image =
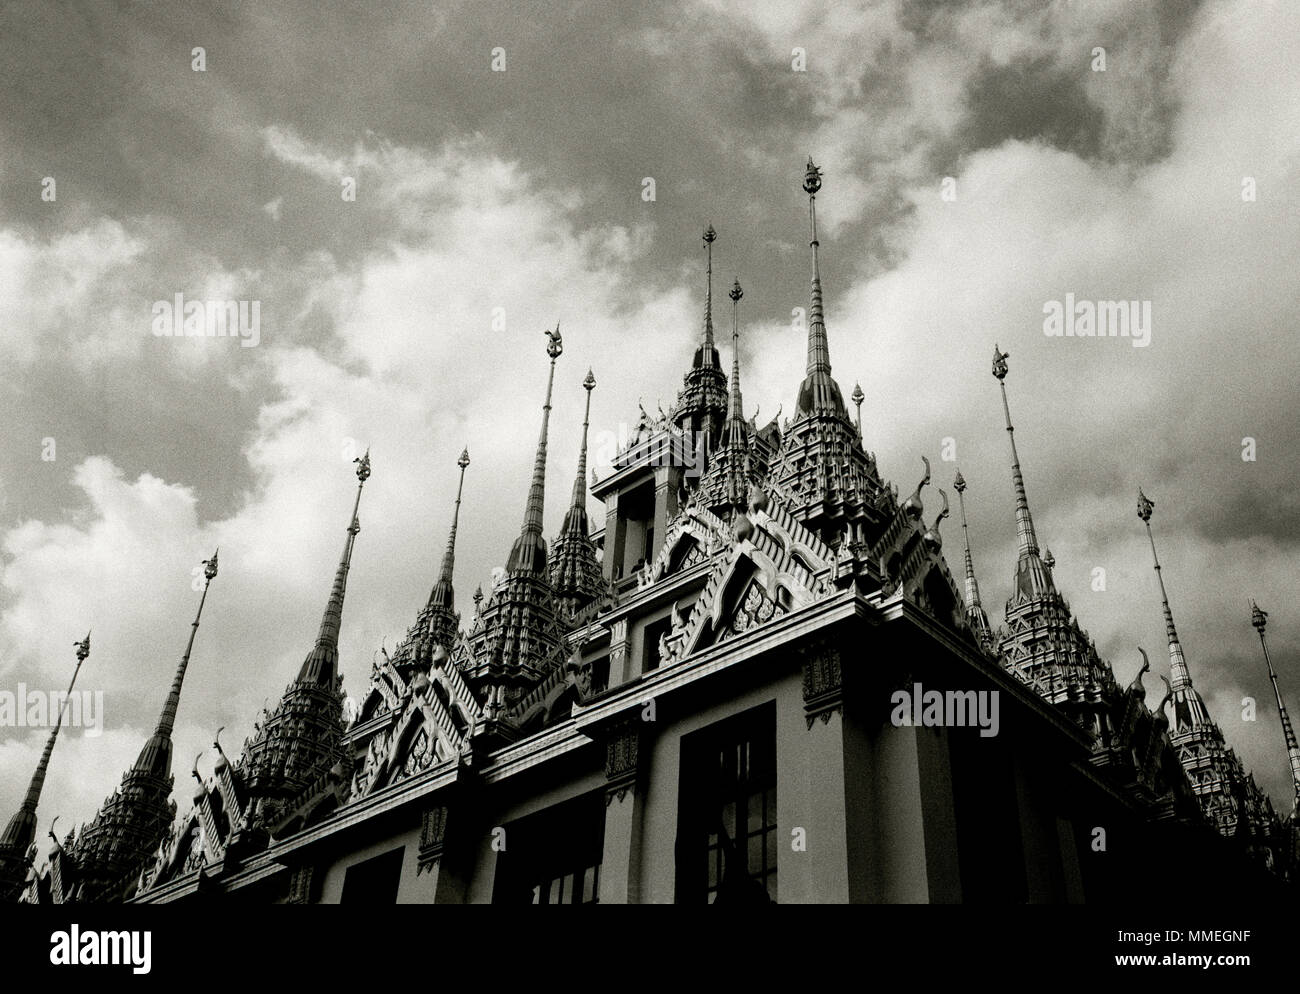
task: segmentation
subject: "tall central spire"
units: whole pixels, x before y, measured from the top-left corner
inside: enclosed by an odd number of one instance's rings
[[[830,374],[831,370],[827,337],[824,322],[822,292],[819,265],[819,243],[816,224],[815,197],[821,186],[821,172],[809,157],[803,187],[809,196],[809,210],[811,235],[810,244],[813,265],[811,286],[808,349],[806,373],[810,375],[816,372]]]
[[[555,332],[548,331],[547,355],[551,358],[540,432],[535,458],[534,469],[527,500],[521,533],[514,543],[506,567],[508,572],[520,571],[543,574],[547,568],[546,545],[543,535],[543,517],[548,429],[556,362],[563,349],[558,321]]]
[[[156,735],[170,736],[173,730],[183,681],[187,670],[195,638],[211,581],[218,573],[218,549],[211,559],[204,562],[204,584],[200,600],[184,652],[177,669],[156,729]]]
[[[819,245],[815,206],[815,198],[822,185],[822,172],[809,158],[802,187],[809,196],[810,244],[812,259],[812,273],[808,330],[806,375],[800,389],[797,405],[797,414],[809,414],[814,412],[835,414],[848,420],[847,414],[838,385],[832,377],[827,335],[824,319],[822,291],[819,264]]]
[[[982,645],[991,642],[991,628],[986,614],[983,608],[974,569],[966,514],[964,504],[964,493],[967,483],[958,469],[954,483],[954,488],[958,494],[960,514],[964,540],[965,588],[968,622]]]
[[[1269,675],[1275,694],[1281,724],[1283,729],[1293,789],[1293,817],[1300,819],[1300,743],[1297,738],[1279,688],[1277,675],[1272,665],[1265,637],[1267,614],[1252,601],[1252,625],[1257,629],[1263,650]]]
[[[90,633],[76,645],[76,666],[30,783],[24,800],[0,836],[0,901],[14,900],[23,887],[30,864],[27,857],[34,841],[37,822],[36,813],[54,746],[82,664],[90,652]]]
[[[1192,683],[1190,674],[1176,630],[1153,537],[1150,521],[1155,504],[1139,489],[1137,508],[1138,515],[1145,525],[1153,556],[1153,562],[1160,589],[1169,651],[1173,690],[1177,690],[1190,687]]]
[[[711,223],[706,229],[703,235],[706,251],[706,294],[704,324],[704,339],[702,355],[702,365],[713,365],[717,355],[715,344],[712,317],[712,244],[716,239],[717,235]]]
[[[371,473],[370,457],[368,448],[364,455],[354,460],[357,465],[356,474],[359,482],[344,547],[314,647],[305,659],[298,676],[299,681],[333,689],[338,682],[338,641],[348,573],[356,536],[360,529],[358,513],[362,490]]]
[[[1007,359],[1010,353],[1002,353],[996,344],[992,370],[1000,386],[1012,459],[1013,479],[1016,501],[1016,516],[1019,545],[1016,580],[1017,593],[1030,597],[1038,596],[1054,589],[1049,566],[1042,561],[1029,507],[1015,442],[1004,381],[1008,371]]]

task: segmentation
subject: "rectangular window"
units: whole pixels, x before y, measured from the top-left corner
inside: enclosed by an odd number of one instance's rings
[[[605,804],[601,791],[556,806],[504,826],[505,848],[497,854],[497,865],[492,903],[513,904],[573,904],[598,903],[600,866],[602,861]]]
[[[670,632],[672,620],[670,616],[645,625],[643,632],[643,672],[651,672],[659,667],[661,660],[659,644],[660,638]]]
[[[342,904],[382,905],[396,903],[401,876],[404,848],[399,848],[378,856],[362,861],[347,868],[340,900]]]
[[[682,738],[681,792],[677,846],[677,901],[734,904],[763,904],[777,901],[777,803],[775,702],[771,702]]]

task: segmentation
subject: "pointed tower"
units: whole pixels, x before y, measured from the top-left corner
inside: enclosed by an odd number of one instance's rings
[[[1294,825],[1300,818],[1300,746],[1279,688],[1277,676],[1272,664],[1265,637],[1267,614],[1252,601],[1252,624],[1258,632],[1265,659],[1269,677],[1273,687],[1284,737],[1292,783],[1293,794],[1291,820]]]
[[[965,585],[965,596],[967,608],[967,620],[981,647],[991,651],[993,646],[993,633],[987,616],[983,608],[974,569],[966,514],[964,506],[964,493],[967,483],[958,469],[954,482],[954,488],[958,495],[964,543]]]
[[[1033,598],[1055,591],[1050,569],[1041,558],[1033,522],[1028,503],[1011,421],[1005,383],[1008,367],[1006,361],[1010,353],[1002,353],[995,344],[993,374],[999,383],[1012,459],[1013,484],[1016,503],[1016,519],[1019,548],[1014,589],[1018,596]]]
[[[90,633],[76,645],[76,664],[66,693],[63,699],[24,799],[18,810],[10,820],[0,838],[0,904],[16,901],[22,893],[28,872],[32,865],[37,821],[36,813],[54,745],[81,666],[90,653]]]
[[[425,604],[421,607],[414,622],[394,651],[390,661],[393,668],[408,683],[416,671],[427,672],[431,666],[434,647],[441,645],[450,652],[456,641],[459,630],[460,616],[455,610],[453,582],[455,547],[465,471],[471,461],[466,447],[456,463],[460,471],[451,525],[438,577]]]
[[[550,363],[540,434],[521,531],[512,546],[501,582],[483,607],[464,654],[455,657],[492,720],[502,715],[505,709],[564,658],[563,640],[558,617],[559,608],[549,574],[546,543],[543,537],[543,512],[548,429],[556,361],[563,351],[558,323],[555,332],[547,331]]]
[[[690,432],[693,440],[703,433],[710,453],[715,449],[719,441],[727,409],[726,380],[715,343],[712,316],[712,245],[718,236],[710,224],[703,234],[706,257],[706,290],[703,335],[703,340],[696,350],[691,368],[684,377],[684,390],[680,393],[671,418],[683,432]]]
[[[869,546],[880,536],[893,513],[873,459],[863,449],[860,427],[848,417],[839,386],[831,375],[829,348],[823,312],[815,207],[815,197],[822,184],[821,173],[810,158],[802,186],[808,195],[811,232],[812,278],[808,324],[806,375],[800,386],[794,418],[786,428],[780,454],[769,481],[793,508],[801,521],[834,547],[847,530],[851,544]]]
[[[1170,729],[1171,739],[1205,816],[1223,835],[1242,839],[1248,846],[1261,847],[1271,833],[1271,826],[1267,825],[1262,794],[1234,752],[1227,745],[1221,730],[1211,717],[1192,680],[1175,626],[1150,524],[1155,504],[1139,488],[1137,512],[1147,531],[1160,592],[1170,660],[1173,719]]]
[[[992,373],[999,383],[1011,453],[1019,547],[1013,592],[1006,605],[1006,631],[996,646],[1006,668],[1050,702],[1057,705],[1094,736],[1096,747],[1104,753],[1115,748],[1116,739],[1111,705],[1121,692],[1110,666],[1099,657],[1092,642],[1078,624],[1063,596],[1055,589],[1050,564],[1040,554],[1015,444],[1005,385],[1009,355],[995,346]]]
[[[586,464],[591,395],[597,383],[590,368],[582,384],[586,394],[586,400],[580,450],[570,506],[565,516],[560,534],[552,549],[550,572],[553,588],[566,617],[572,618],[602,597],[607,588],[596,553],[596,547],[590,536],[590,528],[587,510]]]
[[[434,643],[450,646],[454,641],[459,624],[460,616],[455,610],[453,584],[455,548],[465,471],[471,461],[466,446],[458,459],[457,465],[460,471],[452,521],[438,579],[431,592],[428,602],[429,617],[427,631]]]
[[[344,730],[342,680],[338,670],[338,642],[347,581],[355,540],[360,528],[358,513],[362,490],[371,473],[369,451],[355,461],[358,484],[343,549],[315,644],[278,704],[245,747],[236,769],[254,803],[249,820],[255,828],[274,831],[282,818],[291,813],[293,802],[305,789],[345,760],[348,754],[342,739]]]
[[[759,451],[752,426],[744,417],[740,375],[739,350],[738,305],[744,292],[737,279],[728,294],[733,303],[732,368],[728,401],[728,415],[717,454],[701,481],[699,504],[725,518],[735,511],[746,508],[751,484],[757,484],[760,475],[758,464],[766,462],[766,451]]]
[[[92,821],[83,827],[70,854],[76,878],[69,891],[74,899],[93,902],[124,899],[133,891],[137,877],[152,858],[175,815],[176,805],[170,798],[174,780],[171,767],[173,745],[171,739],[183,684],[209,586],[219,570],[217,552],[204,563],[204,585],[189,637],[153,735],[147,740],[132,768],[125,773],[118,791],[106,800]]]

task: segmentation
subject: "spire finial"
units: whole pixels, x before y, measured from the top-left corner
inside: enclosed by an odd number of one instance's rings
[[[218,548],[209,560],[203,561],[204,571],[204,584],[200,600],[183,655],[176,672],[156,729],[155,736],[169,738],[173,730],[179,703],[180,694],[210,583],[218,574]]]
[[[815,198],[822,185],[821,172],[809,156],[802,189],[808,193],[813,271],[810,304],[808,350],[806,373],[811,376],[815,373],[831,374],[828,345],[824,322],[818,251],[819,245],[815,208]]]
[[[452,521],[438,579],[430,595],[428,603],[431,608],[444,610],[451,613],[454,609],[454,594],[453,583],[455,546],[458,528],[459,512],[462,500],[465,471],[471,462],[466,445],[456,462],[460,471]]]
[[[1153,563],[1160,589],[1169,650],[1174,690],[1191,686],[1191,678],[1176,630],[1154,541],[1153,533],[1150,522],[1155,504],[1139,489],[1137,512],[1139,517],[1144,523],[1148,536],[1153,557]]]
[[[706,251],[706,298],[704,330],[704,355],[703,360],[706,364],[710,363],[712,354],[711,350],[714,344],[714,334],[711,311],[712,297],[712,243],[717,239],[717,233],[710,223],[702,235]]]
[[[1265,633],[1267,614],[1252,601],[1252,624],[1258,632],[1266,662],[1268,674],[1273,687],[1278,708],[1280,722],[1283,730],[1293,788],[1293,812],[1300,813],[1300,746],[1279,688],[1277,675],[1272,665],[1266,642]]]
[[[859,383],[855,382],[855,386],[851,397],[856,409],[856,416],[855,420],[859,435],[860,441],[862,437],[861,406],[865,399],[865,395]]]
[[[564,350],[558,320],[555,331],[545,330],[548,341],[546,349],[550,364],[541,425],[535,458],[534,469],[526,504],[521,534],[514,543],[506,567],[508,572],[516,570],[543,572],[546,568],[546,545],[542,535],[548,430],[556,362]]]
[[[589,530],[587,525],[585,484],[588,434],[591,397],[597,382],[590,367],[582,383],[586,395],[583,426],[578,463],[569,511],[562,527],[562,534],[577,530],[585,537]]]
[[[731,391],[729,419],[743,421],[743,406],[740,387],[738,305],[744,294],[742,287],[736,278],[730,291],[729,296],[733,303],[733,363],[730,387]]]
[[[1021,595],[1034,597],[1053,589],[1049,568],[1041,559],[1032,517],[1030,513],[1010,416],[1005,380],[1008,370],[1006,360],[1010,354],[1002,352],[995,343],[992,373],[999,382],[1003,402],[1006,425],[1013,463],[1013,483],[1016,501],[1016,516],[1019,545],[1016,580],[1016,590]]]
[[[964,542],[965,590],[968,622],[982,644],[987,645],[991,640],[991,627],[983,607],[974,569],[967,519],[964,504],[964,494],[967,484],[958,468],[953,485],[958,495],[960,515]]]
[[[37,807],[50,760],[66,708],[67,709],[81,666],[90,653],[90,632],[82,641],[75,643],[76,664],[66,692],[60,705],[58,714],[52,726],[36,769],[29,784],[28,790],[20,809],[19,814],[26,812],[34,816]],[[9,841],[9,830],[1,838],[3,843]],[[32,831],[36,826],[33,821]],[[26,849],[25,845],[20,848]]]
[[[358,513],[362,491],[371,474],[370,452],[368,447],[363,455],[353,460],[357,464],[356,473],[358,485],[344,547],[314,646],[304,661],[298,675],[298,681],[322,686],[333,691],[339,680],[337,661],[338,638],[341,628],[341,617],[346,591],[346,583],[356,537],[360,529]]]

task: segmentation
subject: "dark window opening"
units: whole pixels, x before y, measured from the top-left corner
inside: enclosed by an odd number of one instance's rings
[[[396,903],[405,848],[399,848],[348,867],[346,871],[340,903],[345,904],[380,905]]]
[[[599,877],[603,854],[605,804],[602,790],[559,805],[505,826],[505,849],[498,852],[493,904],[582,904],[599,902]]]
[[[659,645],[661,636],[667,635],[671,630],[672,617],[670,616],[654,622],[648,623],[643,630],[643,672],[650,672],[657,669],[662,660],[662,656]]]
[[[610,657],[606,655],[592,661],[592,693],[599,693],[609,688],[610,674]]]
[[[681,781],[676,867],[676,898],[679,903],[766,904],[777,900],[777,800],[775,702],[771,702],[682,738]]]

